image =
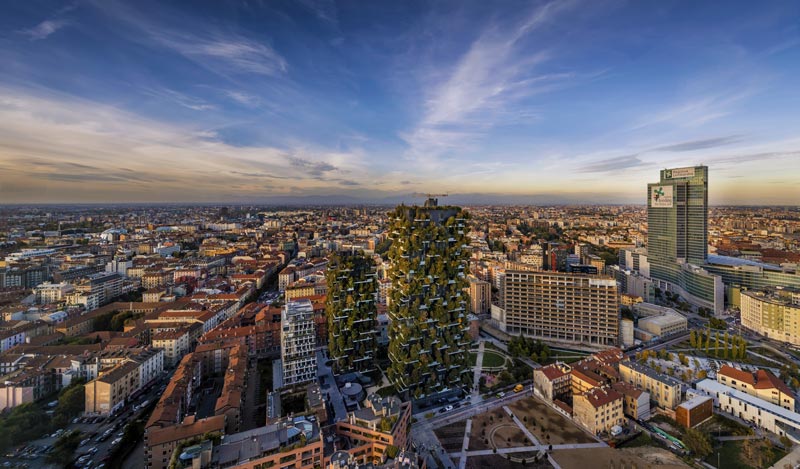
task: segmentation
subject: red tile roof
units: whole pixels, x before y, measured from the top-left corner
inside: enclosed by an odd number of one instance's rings
[[[610,388],[594,388],[583,394],[583,395],[592,406],[596,408],[596,409],[618,400],[622,399],[622,395],[616,391]]]
[[[568,373],[564,372],[561,368],[555,364],[551,364],[541,368],[540,370],[545,376],[548,380],[552,381],[562,377]]]
[[[723,365],[718,372],[718,375],[723,375],[735,380],[746,383],[752,386],[756,389],[776,389],[785,394],[794,397],[794,394],[786,384],[768,370],[758,370],[755,374],[751,372],[737,369],[727,365]]]
[[[766,370],[759,370],[756,374],[756,389],[770,389],[772,388],[777,389],[782,393],[794,397],[794,394],[786,384],[772,373]]]
[[[736,369],[726,364],[721,367],[717,373],[719,375],[723,375],[732,379],[746,383],[751,386],[755,386],[755,379],[752,373],[742,370]]]

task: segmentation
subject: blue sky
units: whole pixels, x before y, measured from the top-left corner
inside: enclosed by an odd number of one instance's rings
[[[800,198],[800,2],[625,2],[621,1],[481,2],[352,1],[128,2],[98,0],[67,2],[6,2],[0,23],[0,200],[11,202],[251,201],[277,196],[331,195],[373,200],[420,192],[529,196],[552,201],[644,203],[645,184],[658,178],[658,168],[706,163],[710,166],[711,203],[796,203]]]

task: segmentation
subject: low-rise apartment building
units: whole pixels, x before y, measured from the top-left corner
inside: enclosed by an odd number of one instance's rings
[[[638,387],[646,391],[650,394],[652,400],[656,402],[659,407],[672,410],[681,402],[682,394],[681,383],[676,379],[656,371],[648,367],[632,361],[628,361],[619,363],[619,370],[622,380]]]
[[[140,388],[140,364],[134,361],[126,361],[105,372],[101,372],[100,376],[87,383],[84,388],[85,396],[85,413],[92,415],[109,415],[121,408],[129,397]]]
[[[556,400],[567,401],[571,395],[571,369],[568,365],[561,363],[554,363],[534,370],[533,374],[534,388],[543,398],[550,402]]]
[[[186,417],[182,423],[163,427],[153,426],[146,428],[144,439],[145,453],[145,461],[147,469],[167,469],[173,454],[177,447],[187,441],[210,434],[223,434],[225,426],[225,416],[220,415],[197,420],[192,416]]]
[[[407,402],[401,402],[397,397],[393,396],[382,398],[376,394],[370,394],[365,402],[365,407],[348,414],[348,421],[336,422],[336,435],[348,439],[350,447],[349,452],[351,456],[362,464],[385,459],[387,450],[391,446],[402,449],[406,448],[408,441],[407,431],[409,427],[411,415],[411,404]]]
[[[583,394],[573,396],[573,417],[575,421],[593,434],[597,434],[610,431],[613,426],[623,425],[624,421],[623,410],[623,397],[621,394],[609,387],[604,387],[600,388],[594,388]]]
[[[754,290],[748,291],[742,291],[740,296],[741,324],[744,327],[773,339],[789,343],[793,345],[800,345],[800,290],[789,288],[761,291]]]
[[[722,384],[731,387],[767,401],[791,411],[795,411],[795,395],[789,387],[779,378],[767,370],[759,370],[755,373],[734,368],[726,364],[721,367],[717,373],[717,381]]]
[[[651,415],[650,404],[650,394],[627,382],[620,381],[612,384],[611,387],[623,396],[623,413],[630,418],[638,420],[645,420],[649,419]]]
[[[153,347],[164,349],[164,365],[167,367],[173,367],[177,365],[184,356],[191,351],[193,344],[202,331],[202,325],[199,323],[188,324],[171,330],[160,330],[152,334],[151,341]]]

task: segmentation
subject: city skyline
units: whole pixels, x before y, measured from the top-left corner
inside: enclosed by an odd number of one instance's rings
[[[698,5],[682,2],[659,3],[658,7],[607,2],[561,1],[491,5],[479,3],[346,3],[307,0],[302,2],[173,4],[117,2],[17,2],[4,7],[0,52],[0,203],[142,203],[155,202],[246,203],[326,200],[335,203],[411,203],[415,192],[446,192],[488,203],[591,203],[646,204],[644,188],[657,169],[706,165],[711,169],[709,205],[795,204],[800,198],[800,139],[792,133],[799,123],[800,90],[792,83],[800,68],[800,32],[795,24],[800,5],[782,1],[765,8],[744,2]]]

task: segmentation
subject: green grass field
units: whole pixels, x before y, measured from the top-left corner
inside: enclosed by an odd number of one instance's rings
[[[505,361],[505,357],[495,352],[485,350],[483,356],[482,367],[499,367],[504,365]]]
[[[485,349],[483,356],[482,367],[490,367],[488,368],[504,366],[505,361],[505,357],[499,353],[489,350]],[[477,359],[477,352],[469,352],[469,362],[471,366],[475,366]]]
[[[719,460],[719,467],[727,469],[751,469],[753,466],[744,460],[742,452],[743,441],[725,441],[720,448],[715,448],[713,453],[705,458],[705,462],[717,468],[718,460]],[[767,464],[761,467],[769,467],[783,457],[786,453],[776,448],[772,448],[772,456]],[[719,451],[719,459],[717,454]]]

